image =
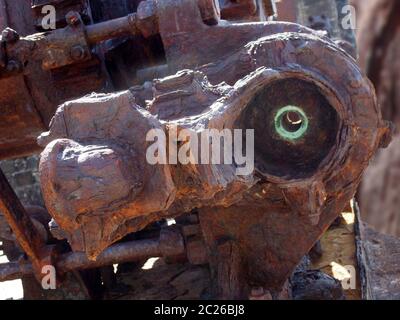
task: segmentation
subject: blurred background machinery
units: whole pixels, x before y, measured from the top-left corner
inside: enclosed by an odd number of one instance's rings
[[[375,86],[383,117],[393,122],[397,129],[400,127],[400,2],[396,0],[351,0],[357,11],[357,41],[359,48],[359,63]],[[400,135],[396,132],[392,143],[388,149],[379,152],[366,172],[358,195],[358,199],[360,203],[362,218],[380,232],[399,237],[400,233]]]

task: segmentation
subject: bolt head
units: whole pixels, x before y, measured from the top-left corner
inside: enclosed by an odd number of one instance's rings
[[[78,45],[76,46],[74,46],[71,50],[71,57],[72,59],[77,61],[78,60],[83,60],[86,56],[86,52],[84,48],[82,46]]]
[[[71,12],[68,12],[65,18],[66,18],[66,22],[71,26],[76,26],[80,24],[81,18],[80,14],[78,12],[74,11],[69,11]]]

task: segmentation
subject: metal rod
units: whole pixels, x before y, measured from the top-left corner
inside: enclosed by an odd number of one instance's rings
[[[136,14],[130,14],[130,15],[123,17],[91,25],[86,25],[86,34],[88,43],[92,45],[106,40],[128,35],[133,35],[137,33],[136,22]]]
[[[24,264],[20,264],[17,262],[8,262],[10,263],[6,263],[0,264],[0,282],[5,281],[9,281],[19,279],[26,275],[30,275],[34,273],[34,271],[31,263]]]
[[[143,240],[117,244],[107,249],[94,261],[88,259],[85,253],[82,252],[65,254],[60,256],[56,264],[56,269],[62,272],[66,272],[74,270],[80,270],[100,267],[117,263],[122,263],[130,261],[139,260],[151,257],[156,257],[163,256],[159,246],[159,239],[154,239],[152,240]]]
[[[96,261],[92,261],[87,258],[86,254],[81,252],[72,253],[67,253],[59,256],[56,263],[56,270],[62,273],[74,270],[81,270],[95,268],[115,264],[145,259],[153,257],[170,256],[178,256],[185,252],[185,248],[182,239],[178,238],[171,241],[164,251],[159,239],[152,239],[140,240],[117,244],[107,249],[98,257]],[[0,264],[0,282],[18,279],[26,275],[32,274],[35,271],[30,263],[25,263],[21,264],[14,262],[9,263]]]
[[[45,244],[39,233],[37,231],[19,199],[15,193],[1,169],[0,170],[0,209],[12,230],[20,246],[30,259],[34,267],[40,268],[40,253]]]

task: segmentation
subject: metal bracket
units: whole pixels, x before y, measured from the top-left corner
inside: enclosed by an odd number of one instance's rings
[[[66,28],[54,30],[46,38],[47,49],[43,59],[42,66],[44,70],[50,70],[79,62],[90,60],[92,56],[90,48],[86,38],[85,26],[79,13],[77,12],[69,12],[66,17],[68,24]]]

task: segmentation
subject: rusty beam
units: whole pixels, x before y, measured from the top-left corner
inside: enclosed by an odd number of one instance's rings
[[[20,246],[27,255],[35,268],[40,268],[42,247],[43,249],[45,244],[41,236],[37,231],[19,199],[15,193],[1,169],[0,170],[0,209],[12,230]]]
[[[17,262],[8,262],[10,263],[6,263],[0,264],[0,282],[5,281],[9,281],[19,279],[26,275],[30,275],[34,273],[34,268],[33,270],[32,264],[28,263],[29,264],[20,264]]]

